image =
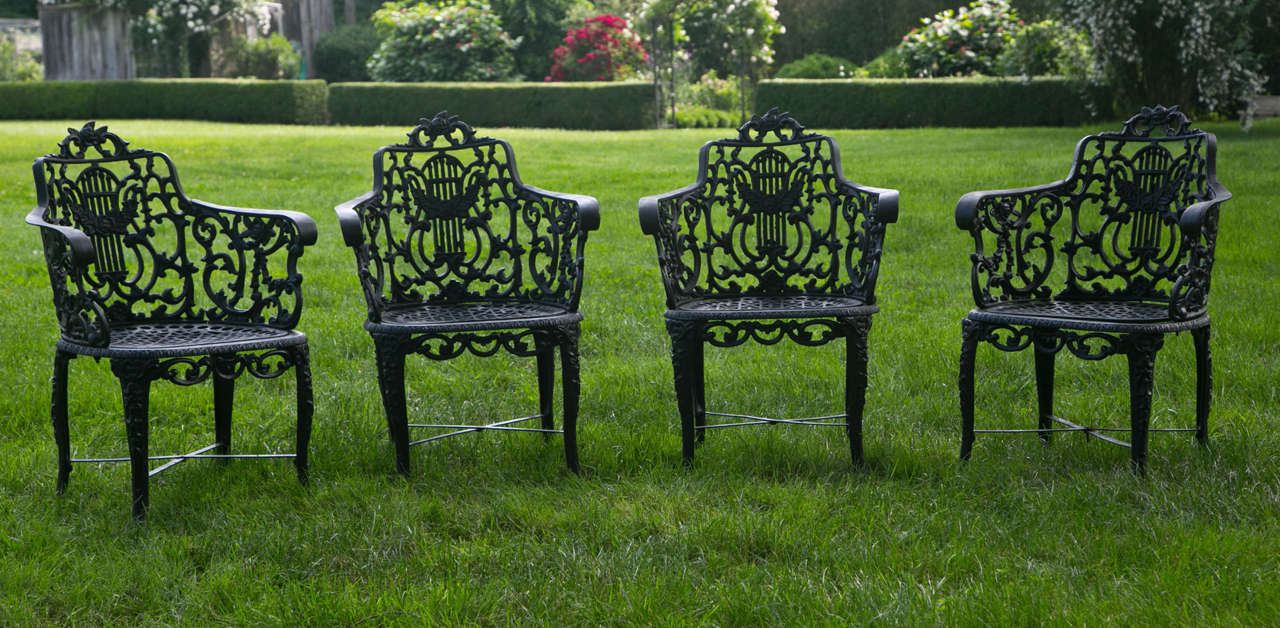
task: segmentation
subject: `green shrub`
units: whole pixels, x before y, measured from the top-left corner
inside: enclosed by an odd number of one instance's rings
[[[329,85],[329,106],[332,122],[336,124],[405,126],[414,124],[419,118],[447,110],[473,125],[616,130],[650,128],[654,126],[653,85],[639,82],[586,83],[422,83],[414,84],[342,83]]]
[[[681,128],[735,128],[741,124],[739,113],[732,111],[713,109],[703,107],[686,105],[678,108],[676,114],[677,125]]]
[[[145,79],[140,80],[27,83],[0,83],[0,116],[7,118],[164,118],[243,122],[302,124],[324,124],[327,120],[327,85],[322,81],[275,81],[208,79]]]
[[[0,32],[0,81],[33,81],[40,80],[43,76],[43,70],[42,66],[31,53],[18,50],[14,40],[5,33]]]
[[[223,57],[223,66],[218,73],[219,76],[231,78],[255,78],[268,80],[293,79],[298,77],[301,61],[301,57],[283,36],[277,33],[269,37],[250,40],[243,38],[235,38]]]
[[[373,19],[384,40],[368,61],[369,76],[380,81],[412,82],[423,81],[490,81],[518,79],[512,54],[520,42],[511,38],[502,28],[500,19],[484,2],[472,4],[464,0],[455,0],[450,3],[405,5],[389,3],[374,14]]]
[[[775,74],[775,78],[812,79],[835,78],[852,78],[857,72],[857,66],[848,60],[819,53],[812,53],[800,59],[782,66]]]
[[[1080,79],[1089,77],[1091,70],[1091,49],[1086,35],[1055,20],[1043,20],[1019,27],[1015,32],[1012,39],[995,59],[994,68],[1000,74],[1006,76],[1034,76],[1057,75]]]
[[[682,106],[693,106],[709,109],[730,111],[740,108],[742,82],[736,78],[731,76],[724,78],[719,77],[715,71],[711,70],[706,73],[695,83],[680,86],[677,90],[677,101]]]
[[[907,78],[907,68],[897,48],[892,46],[861,68],[861,74],[866,78]]]
[[[850,60],[859,65],[865,64],[886,49],[897,45],[905,33],[920,23],[920,18],[957,5],[967,0],[778,0],[779,22],[785,26],[785,32],[775,37],[776,63],[783,64],[797,60],[812,52],[819,52]]]
[[[331,82],[357,82],[370,80],[367,64],[369,59],[379,46],[380,42],[376,29],[370,24],[342,25],[318,38],[312,57],[315,77]]]
[[[922,20],[922,26],[914,29],[904,36],[898,48],[910,77],[926,77],[964,76],[973,74],[992,75],[994,60],[1010,40],[1019,20],[1016,13],[1007,0],[977,0],[957,10],[947,10]]]
[[[1104,88],[1087,88],[1082,83],[1059,78],[1039,78],[1027,80],[986,77],[933,79],[768,80],[757,86],[755,109],[760,111],[776,106],[791,113],[810,127],[845,128],[886,128],[932,126],[977,127],[1006,126],[1065,126],[1081,124],[1095,116],[1110,117],[1112,112],[1104,103],[1109,103],[1110,93]]]
[[[87,118],[94,117],[94,95],[97,82],[83,81],[29,81],[27,82],[0,82],[0,118],[13,119]]]

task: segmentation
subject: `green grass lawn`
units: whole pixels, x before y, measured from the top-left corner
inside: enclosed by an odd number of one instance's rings
[[[54,495],[55,454],[49,420],[49,383],[56,329],[38,233],[21,220],[35,203],[29,164],[84,121],[0,123],[0,277],[3,399],[0,408],[0,624],[370,623],[828,625],[875,621],[897,624],[1273,624],[1280,621],[1280,367],[1280,252],[1280,118],[1243,133],[1230,123],[1204,125],[1220,135],[1219,178],[1236,196],[1223,209],[1211,305],[1215,373],[1210,446],[1202,450],[1189,434],[1153,434],[1147,478],[1129,473],[1128,451],[1071,434],[1044,448],[1034,436],[979,436],[971,463],[958,463],[959,416],[956,381],[961,318],[971,305],[967,261],[972,241],[952,225],[953,204],[966,191],[1045,183],[1066,175],[1075,141],[1091,131],[1117,128],[835,131],[849,179],[901,190],[901,220],[889,228],[873,329],[865,428],[868,469],[852,469],[843,431],[776,427],[712,431],[690,470],[680,465],[679,429],[653,244],[638,230],[636,200],[693,181],[698,146],[726,131],[578,132],[480,128],[513,144],[525,182],[549,189],[595,195],[601,201],[602,227],[590,237],[583,299],[581,477],[565,471],[560,440],[496,432],[414,447],[411,480],[394,475],[352,255],[343,245],[332,207],[371,188],[371,153],[409,129],[265,126],[159,121],[104,121],[135,146],[165,151],[175,159],[189,195],[218,203],[305,211],[317,220],[321,237],[302,260],[306,306],[300,327],[311,339],[316,406],[311,487],[299,486],[287,461],[188,462],[152,479],[150,522],[138,527],[129,518],[127,465],[77,465],[65,496]],[[708,406],[790,418],[838,411],[842,402],[842,344],[708,350]],[[410,416],[473,422],[533,414],[537,405],[532,359],[408,360]],[[73,456],[125,455],[119,390],[105,363],[72,361],[71,426]],[[977,356],[978,427],[1034,427],[1035,399],[1031,353],[1001,354],[984,345]],[[1128,392],[1124,358],[1088,363],[1063,357],[1057,373],[1059,415],[1127,426]],[[233,437],[239,450],[289,449],[294,415],[292,377],[274,381],[240,380]],[[152,451],[185,451],[212,440],[212,388],[156,384],[152,397]],[[1189,427],[1194,417],[1194,363],[1190,336],[1170,337],[1157,361],[1154,427]]]

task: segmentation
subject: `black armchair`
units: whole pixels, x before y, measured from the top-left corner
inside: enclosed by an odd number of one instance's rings
[[[130,461],[134,518],[144,519],[149,505],[148,477],[187,459],[291,457],[300,480],[307,481],[307,451],[313,411],[307,337],[294,329],[302,312],[301,276],[295,267],[306,246],[316,242],[316,226],[302,213],[224,207],[189,198],[183,193],[173,162],[163,153],[131,148],[119,136],[91,122],[64,138],[57,153],[36,159],[33,168],[38,201],[26,222],[41,228],[60,335],[55,352],[51,416],[58,453],[57,492],[64,492],[73,462]],[[129,453],[128,459],[71,459],[67,410],[68,364],[76,355],[107,359],[121,384]],[[235,379],[246,372],[260,378],[273,378],[295,368],[298,410],[295,454],[231,455],[231,420]],[[153,380],[189,386],[212,379],[215,390],[215,443],[186,455],[148,456],[149,392]],[[168,461],[150,470],[151,460]]]
[[[476,136],[471,127],[443,111],[409,131],[407,143],[387,146],[374,153],[374,190],[335,208],[346,244],[352,248],[369,313],[364,325],[374,341],[379,381],[398,472],[410,473],[409,446],[450,436],[487,430],[563,433],[567,467],[579,471],[576,438],[579,389],[578,336],[581,317],[577,309],[583,278],[583,252],[588,232],[599,227],[598,201],[588,196],[552,193],[521,183],[510,146],[502,140]],[[408,424],[404,382],[405,356],[416,353],[434,360],[448,360],[467,352],[484,358],[500,351],[536,358],[540,401],[538,415],[480,425]],[[564,409],[563,430],[553,429],[554,351],[560,349]],[[409,428],[444,429],[444,433],[410,442]],[[517,427],[519,423],[540,418],[540,428]]]
[[[965,194],[956,206],[956,224],[974,237],[975,251],[971,256],[974,309],[964,318],[959,380],[962,417],[961,459],[970,457],[975,432],[1031,432],[1048,441],[1053,431],[1077,431],[1131,449],[1131,464],[1140,472],[1145,469],[1148,431],[1194,431],[1199,442],[1206,442],[1211,388],[1208,301],[1220,204],[1232,196],[1215,178],[1216,137],[1192,127],[1178,108],[1146,108],[1126,122],[1122,130],[1085,137],[1077,146],[1071,173],[1065,180],[1030,188]],[[1131,425],[1127,428],[1092,427],[1055,416],[1053,408],[1054,357],[1064,349],[1083,360],[1099,360],[1118,353],[1128,357]],[[979,342],[986,342],[1005,352],[1034,347],[1039,413],[1038,427],[1033,430],[974,430],[974,353]],[[1194,339],[1197,363],[1196,427],[1151,430],[1149,424],[1155,358],[1166,334],[1189,331]],[[1118,431],[1132,432],[1129,444],[1110,435]]]
[[[862,418],[866,384],[867,340],[872,314],[878,311],[875,294],[886,224],[897,221],[898,191],[850,183],[843,176],[838,148],[831,137],[806,132],[792,117],[775,109],[744,124],[736,137],[706,143],[700,151],[697,183],[665,194],[640,199],[639,218],[643,232],[654,237],[667,305],[665,320],[672,343],[674,381],[681,417],[684,461],[689,462],[708,429],[743,425],[776,424],[845,426],[854,464],[862,464]],[[805,346],[820,346],[843,336],[847,344],[844,415],[800,419],[777,419],[706,411],[702,343],[731,348],[753,340],[768,345],[789,339]],[[745,419],[737,423],[707,424],[707,415]]]

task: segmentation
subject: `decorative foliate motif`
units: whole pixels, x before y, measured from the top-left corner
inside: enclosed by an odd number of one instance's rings
[[[379,321],[385,309],[412,304],[447,304],[474,301],[519,300],[575,307],[582,280],[582,258],[586,237],[575,202],[526,187],[519,180],[509,145],[499,140],[475,136],[470,126],[443,112],[409,132],[410,143],[386,147],[377,154],[378,196],[356,207],[367,237],[356,251],[358,269],[370,310],[370,320]]]
[[[711,142],[701,149],[705,169],[694,188],[658,199],[659,224],[656,236],[660,264],[669,295],[674,295],[677,304],[696,298],[723,296],[779,296],[803,294],[836,294],[872,302],[885,225],[872,217],[879,194],[843,181],[840,171],[838,149],[829,137],[804,133],[801,125],[775,109],[750,121],[740,129],[739,138]]]
[[[303,249],[300,232],[291,219],[279,214],[217,208],[186,199],[171,161],[163,153],[126,149],[128,143],[92,122],[70,133],[60,144],[60,153],[39,159],[36,178],[46,204],[44,222],[78,229],[88,237],[94,249],[90,265],[76,264],[64,236],[47,228],[44,233],[46,258],[63,335],[67,339],[96,346],[107,345],[110,324],[150,322],[203,321],[240,322],[290,328],[296,324],[301,308],[300,277],[295,268]]]
[[[1201,313],[1208,293],[1208,271],[1212,264],[1216,221],[1197,235],[1184,234],[1178,225],[1184,211],[1195,203],[1213,200],[1210,135],[1188,129],[1186,117],[1175,109],[1147,109],[1127,122],[1123,132],[1094,135],[1080,142],[1071,176],[1061,184],[984,196],[979,202],[972,230],[978,250],[972,257],[975,301],[981,306],[1016,299],[1136,299],[1178,303],[1172,306],[1171,315],[1178,319]],[[1168,135],[1152,139],[1150,131],[1162,127]]]

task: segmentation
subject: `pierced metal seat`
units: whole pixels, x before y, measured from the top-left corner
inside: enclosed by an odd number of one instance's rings
[[[26,222],[41,228],[61,337],[56,344],[51,412],[58,457],[57,493],[65,491],[73,462],[131,462],[133,518],[144,519],[149,506],[148,477],[186,460],[201,458],[292,458],[300,481],[307,482],[309,440],[313,410],[307,337],[293,329],[301,314],[301,278],[295,267],[306,246],[316,242],[316,224],[303,213],[223,207],[185,197],[172,161],[162,153],[129,148],[126,141],[91,122],[79,130],[71,129],[56,153],[37,159],[33,167],[38,201]],[[71,459],[67,405],[69,361],[76,356],[106,358],[121,384],[129,453],[128,458]],[[296,453],[288,454],[231,454],[231,421],[235,379],[245,372],[259,378],[276,378],[292,367],[297,377]],[[148,452],[150,383],[162,380],[185,386],[213,380],[215,443],[186,454],[153,456]],[[150,461],[167,461],[153,469]]]
[[[897,221],[898,191],[852,184],[843,177],[838,148],[830,137],[805,132],[799,122],[775,109],[741,126],[737,137],[709,142],[701,148],[698,181],[681,189],[639,200],[639,219],[643,232],[654,237],[666,298],[665,324],[671,338],[674,382],[681,418],[683,459],[691,463],[695,447],[709,429],[760,424],[825,425],[846,428],[853,464],[862,464],[862,416],[866,384],[867,340],[872,314],[878,311],[874,294],[886,224]],[[805,346],[819,346],[842,337],[847,341],[844,414],[800,419],[781,419],[706,411],[703,344],[729,348],[753,341],[769,346],[787,339]],[[708,424],[708,415],[746,421]]]
[[[374,190],[335,208],[347,246],[352,247],[369,314],[364,326],[374,341],[380,387],[398,473],[410,473],[409,447],[446,437],[488,430],[563,433],[567,467],[579,472],[576,435],[579,389],[578,340],[581,315],[576,311],[583,279],[583,252],[588,232],[599,226],[598,202],[592,197],[549,192],[521,183],[510,146],[505,141],[476,136],[471,127],[445,111],[411,129],[408,143],[386,146],[374,153]],[[407,415],[404,375],[405,357],[416,353],[434,360],[448,360],[468,352],[484,358],[500,351],[536,359],[539,396],[539,414],[485,425],[409,424]],[[553,429],[554,353],[558,348],[561,360],[564,413],[562,430]],[[445,429],[445,433],[410,442],[409,428]],[[540,428],[517,427],[518,423],[541,419]]]
[[[1028,188],[968,193],[956,205],[956,224],[975,238],[975,253],[971,254],[973,295],[977,306],[963,319],[959,385],[962,416],[961,459],[970,458],[975,433],[1036,433],[1047,442],[1054,431],[1072,431],[1130,448],[1133,469],[1146,471],[1148,432],[1194,432],[1201,443],[1207,442],[1211,387],[1208,300],[1220,204],[1231,194],[1215,180],[1216,137],[1194,128],[1177,108],[1146,108],[1125,123],[1121,131],[1088,136],[1078,143],[1070,176],[1062,181]],[[1063,350],[1090,361],[1122,353],[1129,363],[1130,423],[1128,428],[1092,427],[1054,415],[1054,357]],[[979,342],[986,342],[1005,352],[1034,348],[1039,414],[1037,429],[974,429],[974,355]],[[1155,357],[1167,334],[1190,331],[1196,351],[1197,398],[1195,428],[1149,428]],[[1108,433],[1128,431],[1132,442],[1123,442]]]

